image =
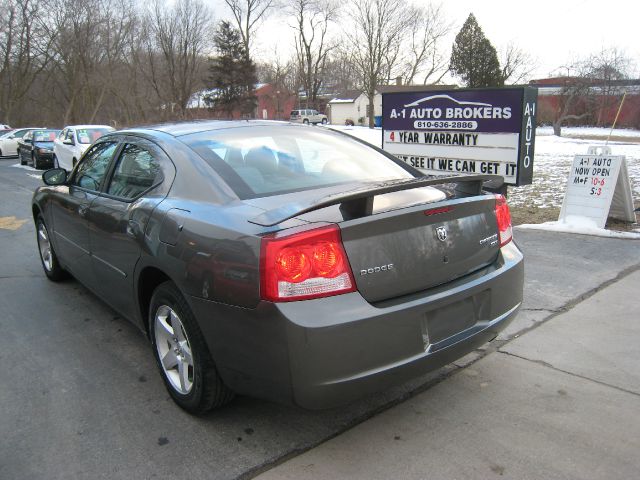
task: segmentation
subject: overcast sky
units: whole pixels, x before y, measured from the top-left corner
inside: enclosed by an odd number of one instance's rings
[[[538,66],[532,77],[543,78],[562,71],[559,68],[577,58],[585,57],[604,48],[618,47],[634,60],[636,78],[640,67],[640,0],[540,0],[532,1],[510,0],[449,0],[443,3],[447,16],[455,25],[450,37],[443,45],[449,52],[455,36],[471,11],[473,12],[485,34],[498,50],[510,42],[529,53],[536,61]],[[287,24],[287,19],[276,12],[265,23],[258,33],[259,55],[269,58],[279,55],[284,61],[293,51],[293,31]],[[222,0],[214,0],[219,6],[215,10],[218,19],[228,12]],[[409,0],[416,4],[426,3],[425,0]]]

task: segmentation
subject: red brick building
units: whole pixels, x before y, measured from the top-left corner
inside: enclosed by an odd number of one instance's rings
[[[193,95],[188,105],[188,109],[192,118],[245,119],[243,118],[249,118],[275,120],[289,120],[291,110],[295,109],[297,101],[297,95],[285,89],[280,89],[271,84],[257,84],[255,92],[257,99],[257,108],[250,114],[243,114],[239,111],[233,111],[230,116],[227,112],[218,111],[209,109],[204,99],[207,95],[211,95],[212,91],[201,91]]]
[[[614,80],[607,83],[593,81],[583,89],[571,88],[585,80],[574,77],[557,77],[530,81],[530,85],[538,87],[538,109],[537,116],[539,124],[550,124],[554,122],[568,103],[567,114],[580,116],[580,119],[570,119],[565,123],[570,125],[611,126],[614,120],[624,94],[626,93],[624,101],[616,126],[622,128],[640,128],[640,79],[628,80]],[[578,92],[573,96],[568,92]]]
[[[290,116],[290,112],[295,108],[297,100],[297,95],[286,90],[278,88],[271,84],[259,84],[256,89],[256,94],[258,102],[256,110],[255,118],[261,119],[278,120],[288,120]]]

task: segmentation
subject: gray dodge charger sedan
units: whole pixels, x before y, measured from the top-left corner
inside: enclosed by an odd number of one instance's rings
[[[428,177],[380,150],[337,132],[283,122],[187,122],[108,133],[95,143],[71,172],[56,168],[43,173],[44,185],[35,191],[32,207],[42,265],[48,278],[56,282],[71,274],[148,335],[163,380],[174,401],[190,413],[201,413],[228,402],[235,392],[314,409],[338,405],[412,378],[451,362],[490,340],[513,319],[522,301],[524,258],[512,240],[510,213],[504,197],[485,191],[491,176]]]

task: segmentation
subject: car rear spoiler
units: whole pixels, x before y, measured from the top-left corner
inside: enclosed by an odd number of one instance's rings
[[[251,223],[268,227],[276,225],[284,221],[309,212],[330,206],[340,204],[340,209],[346,218],[360,218],[371,214],[373,210],[373,200],[375,196],[395,192],[429,186],[449,184],[455,184],[455,193],[461,196],[470,196],[482,194],[483,186],[491,190],[498,188],[503,184],[503,177],[495,175],[464,175],[452,177],[421,177],[407,180],[401,179],[366,185],[360,188],[323,197],[310,203],[302,204],[297,203],[289,204],[264,212],[248,220]]]

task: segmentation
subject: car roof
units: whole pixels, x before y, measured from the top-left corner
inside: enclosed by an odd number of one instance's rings
[[[90,124],[86,124],[84,125],[68,125],[64,127],[64,129],[71,128],[77,129],[80,128],[114,128],[108,125]]]
[[[126,129],[117,133],[142,133],[152,131],[159,131],[176,137],[200,132],[252,126],[265,126],[284,125],[295,126],[292,123],[283,121],[247,120],[202,120],[200,121],[194,121],[174,123],[167,123],[135,128]]]

